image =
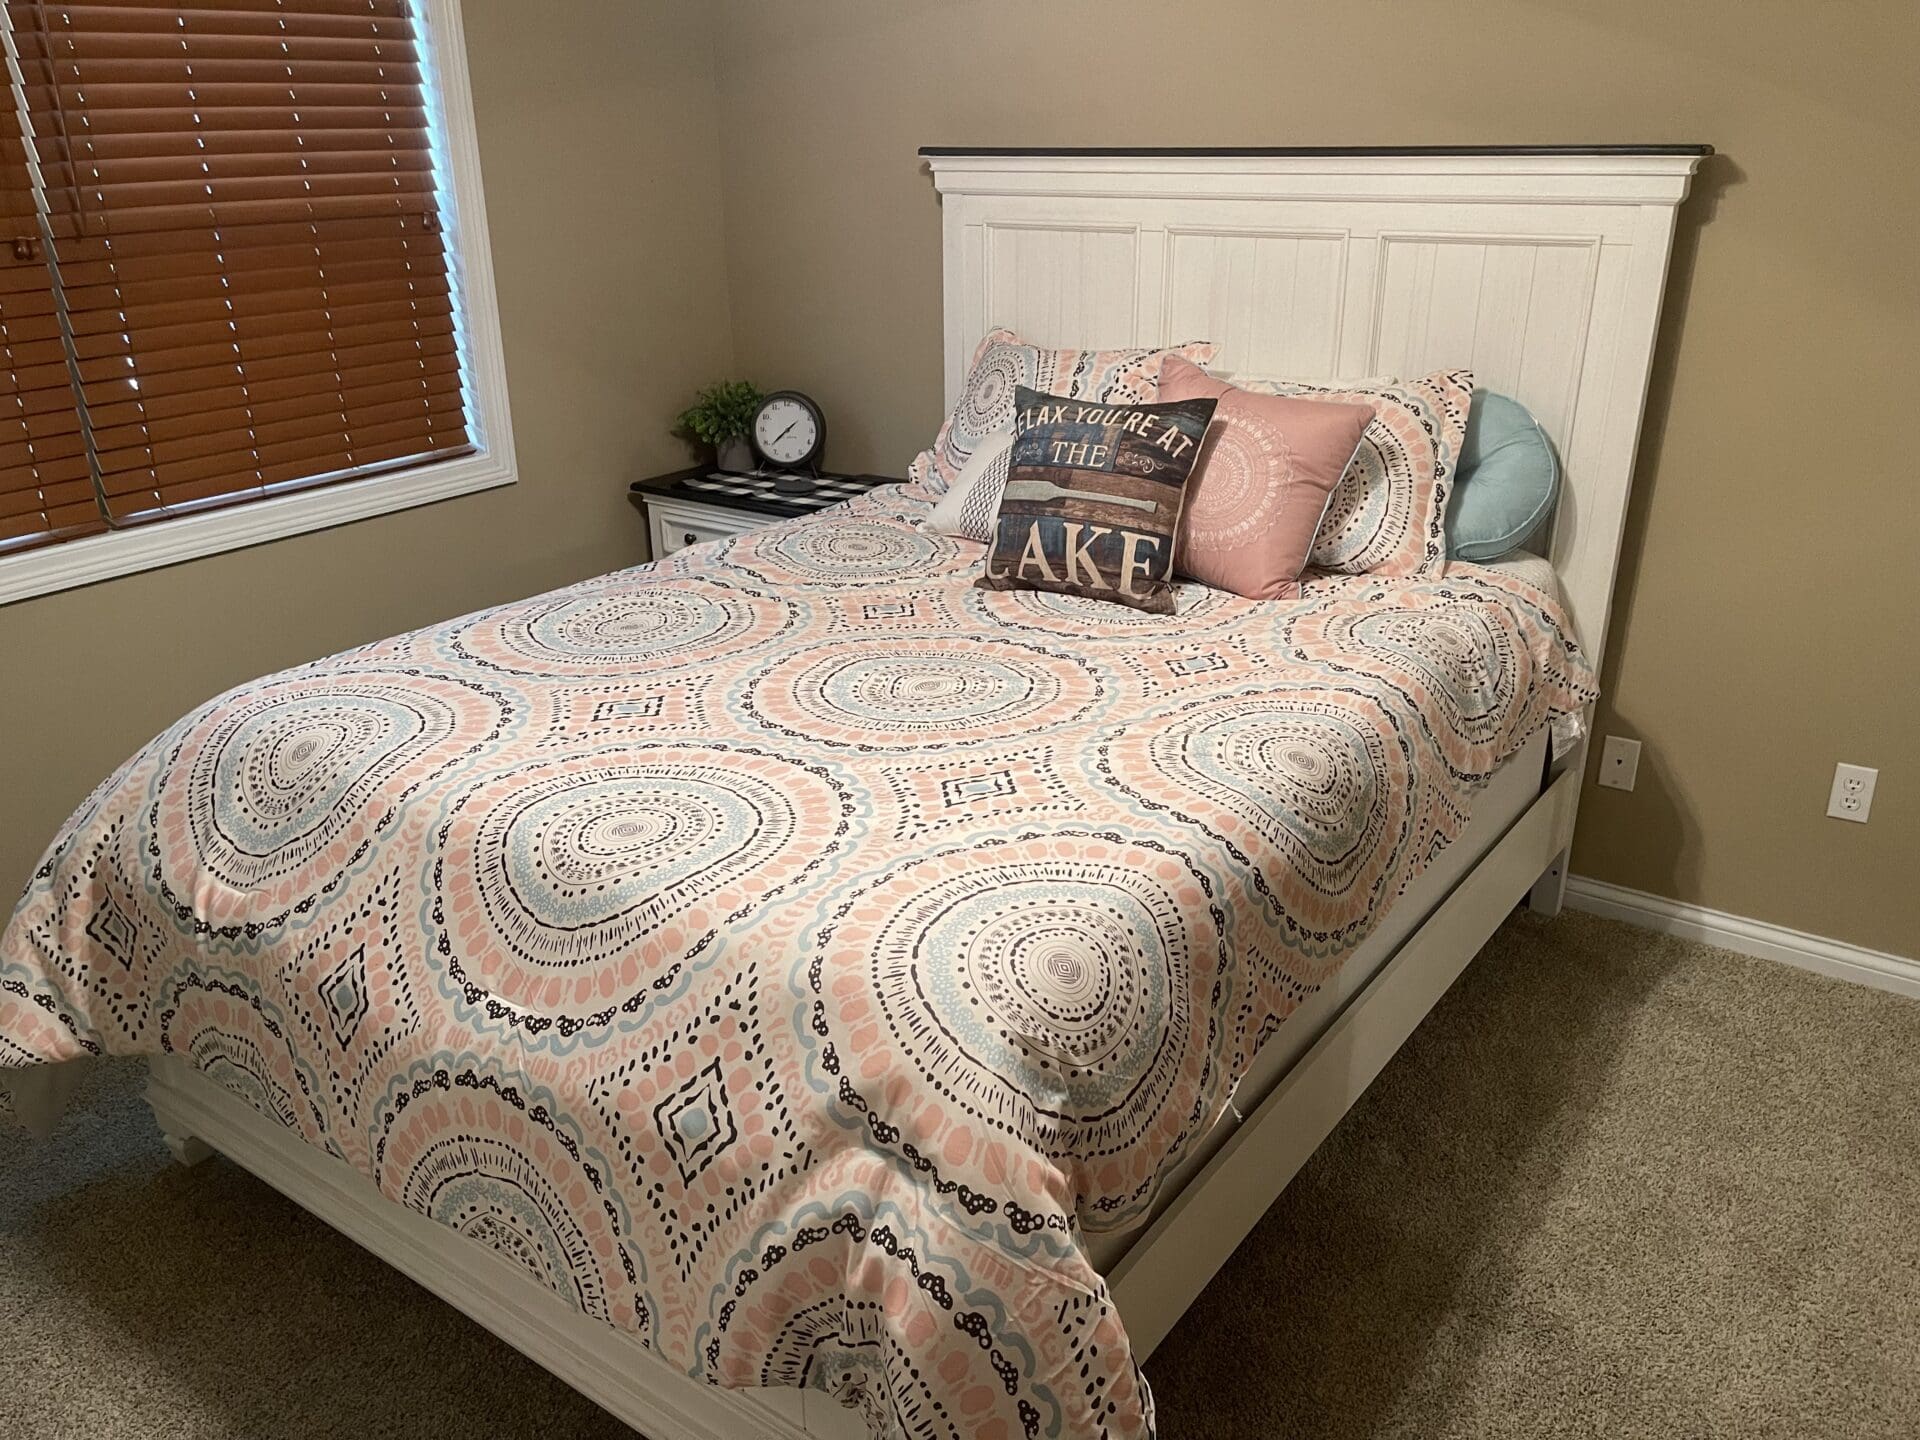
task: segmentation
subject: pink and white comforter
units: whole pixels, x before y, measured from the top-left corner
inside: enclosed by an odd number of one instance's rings
[[[386,1195],[459,1229],[688,1372],[725,1385],[814,1385],[866,1410],[880,1435],[1143,1437],[1152,1402],[1081,1232],[1127,1225],[1211,1124],[1262,1040],[1337,969],[1399,892],[1462,828],[1475,788],[1538,728],[1574,715],[1595,690],[1554,602],[1521,582],[1467,565],[1441,581],[1318,580],[1298,603],[1257,603],[1186,585],[1172,617],[1052,596],[974,590],[981,548],[923,532],[924,498],[891,486],[849,506],[302,666],[222,695],[153,740],[90,797],[55,841],[0,942],[0,1066],[104,1053],[173,1052],[374,1180]]]

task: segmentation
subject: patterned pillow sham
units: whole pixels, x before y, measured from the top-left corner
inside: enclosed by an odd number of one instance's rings
[[[1015,392],[1015,433],[1008,474],[979,587],[992,590],[1031,589],[1113,601],[1161,615],[1173,612],[1172,578],[1179,519],[1188,480],[1196,464],[1217,402],[1212,397],[1143,405],[1119,405],[1041,393],[1020,385]]]
[[[1371,405],[1375,414],[1350,465],[1333,491],[1309,557],[1313,566],[1338,573],[1433,577],[1444,573],[1446,559],[1445,514],[1473,398],[1474,376],[1469,369],[1436,372],[1414,380],[1377,379],[1323,384],[1235,377],[1235,385],[1251,392]]]
[[[994,329],[977,346],[962,393],[930,448],[915,459],[909,471],[909,480],[937,496],[953,484],[981,437],[1012,428],[1015,389],[1021,385],[1072,400],[1096,400],[1127,404],[1153,401],[1161,362],[1167,354],[1178,354],[1202,366],[1214,357],[1214,345],[1195,341],[1169,349],[1048,349],[1029,344],[1007,329]]]
[[[925,523],[927,528],[939,534],[981,541],[991,538],[1007,477],[1014,436],[1009,430],[983,437],[947,491],[939,497]]]
[[[1211,376],[1176,355],[1163,362],[1158,396],[1163,402],[1210,396],[1219,402],[1197,467],[1189,484],[1176,547],[1180,572],[1215,587],[1251,599],[1294,599],[1332,492],[1347,471],[1376,412],[1368,405],[1247,392]]]

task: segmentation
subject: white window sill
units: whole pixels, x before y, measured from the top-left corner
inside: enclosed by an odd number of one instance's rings
[[[366,478],[161,521],[116,532],[0,556],[0,605],[118,576],[329,527],[512,483],[516,478],[511,456],[482,451],[405,471]]]

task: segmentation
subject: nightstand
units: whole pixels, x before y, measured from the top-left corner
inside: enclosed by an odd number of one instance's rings
[[[633,482],[629,493],[647,515],[652,556],[656,561],[690,545],[734,535],[781,520],[809,515],[891,481],[892,477],[869,475],[822,475],[813,481],[813,488],[803,495],[776,492],[773,474],[730,474],[705,465]]]

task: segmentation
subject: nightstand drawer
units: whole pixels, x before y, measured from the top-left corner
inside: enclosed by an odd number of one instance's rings
[[[657,501],[649,504],[650,535],[654,557],[657,561],[692,545],[725,538],[768,523],[766,517],[708,507]]]
[[[679,550],[700,543],[725,538],[740,531],[743,527],[724,528],[712,525],[676,522],[662,517],[656,527],[655,544],[656,558],[662,558]]]
[[[634,482],[628,491],[645,512],[652,559],[659,561],[691,546],[733,536],[761,527],[809,517],[839,503],[864,495],[889,476],[825,474],[813,477],[809,493],[780,493],[774,477],[760,474],[724,475],[708,467],[698,467]]]

